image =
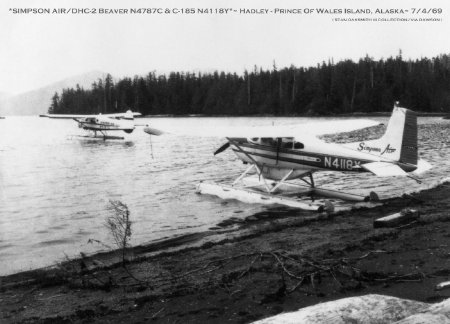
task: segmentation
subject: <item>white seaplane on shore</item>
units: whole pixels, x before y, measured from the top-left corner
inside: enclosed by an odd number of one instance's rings
[[[360,119],[328,122],[320,122],[313,126],[308,124],[294,127],[252,127],[229,132],[226,143],[215,151],[215,155],[230,147],[239,159],[250,166],[230,185],[202,182],[197,185],[197,193],[216,195],[221,198],[268,204],[280,204],[304,209],[321,211],[334,206],[320,205],[293,198],[310,194],[353,201],[378,201],[378,196],[372,192],[367,196],[347,193],[316,187],[312,174],[319,171],[368,172],[380,177],[397,176],[410,176],[412,172],[419,174],[431,168],[430,164],[418,158],[417,119],[416,113],[405,108],[395,107],[383,137],[378,139],[345,144],[325,143],[316,136],[351,131],[377,125],[378,122]],[[143,130],[150,134],[157,134],[158,131],[147,127]],[[295,179],[301,179],[307,186],[290,181]],[[201,129],[202,136],[211,136],[206,129]]]
[[[129,134],[133,132],[136,126],[149,126],[144,124],[135,124],[134,117],[141,116],[141,113],[129,110],[124,113],[89,115],[79,115],[57,114],[48,114],[40,115],[40,117],[45,117],[59,119],[72,119],[76,121],[79,127],[90,132],[90,134],[81,137],[94,138],[99,138],[104,140],[111,139],[124,139],[124,137],[118,136],[112,136],[108,135],[108,131],[123,131]]]

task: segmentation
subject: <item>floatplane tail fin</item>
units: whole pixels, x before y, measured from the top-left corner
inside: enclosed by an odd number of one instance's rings
[[[127,110],[123,116],[122,119],[129,120],[134,120],[134,115],[132,111],[131,110]]]
[[[381,153],[387,153],[387,151],[394,149],[391,156],[389,158],[402,163],[417,165],[418,159],[418,150],[417,117],[416,113],[405,108],[395,107],[387,127],[385,134],[379,139],[379,143],[383,150]]]
[[[350,143],[348,147],[393,161],[405,164],[416,166],[418,162],[417,118],[417,116],[415,112],[405,108],[395,107],[392,114],[385,132],[383,136],[379,139],[354,143]]]
[[[416,113],[408,109],[395,106],[384,135],[380,139],[355,143],[351,143],[353,149],[381,157],[381,161],[364,164],[360,166],[378,176],[392,176],[407,175],[407,173],[412,171],[416,174],[420,174],[432,168],[431,164],[418,158],[418,134],[417,117]]]

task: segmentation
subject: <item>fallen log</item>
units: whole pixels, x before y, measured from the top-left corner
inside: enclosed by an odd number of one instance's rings
[[[409,223],[418,219],[419,219],[419,211],[414,209],[405,209],[400,212],[380,218],[376,219],[373,224],[374,228],[389,227],[396,227],[396,226],[404,224]]]
[[[441,290],[450,288],[450,281],[446,281],[448,282],[442,282],[438,284],[437,284],[435,289],[437,290]]]

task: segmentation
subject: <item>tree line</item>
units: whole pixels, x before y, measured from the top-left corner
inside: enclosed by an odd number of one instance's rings
[[[153,71],[144,76],[126,77],[115,82],[110,74],[94,83],[90,89],[84,89],[80,87],[64,89],[61,94],[54,93],[48,113],[69,114],[90,114],[123,112],[128,109],[140,112],[144,115],[157,114],[182,115],[198,114],[213,115],[262,115],[267,114],[280,116],[301,115],[324,115],[359,112],[366,113],[392,110],[395,101],[399,101],[402,106],[418,111],[429,112],[450,112],[450,55],[442,55],[429,59],[403,60],[401,52],[397,56],[385,59],[375,60],[367,56],[358,61],[344,60],[336,63],[330,60],[313,67],[298,67],[292,66],[280,69],[274,63],[272,69],[264,70],[255,66],[252,71],[246,71],[242,74],[219,72],[207,73],[173,72],[167,75],[157,75]]]

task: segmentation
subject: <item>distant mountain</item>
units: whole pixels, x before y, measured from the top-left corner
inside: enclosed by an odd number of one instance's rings
[[[55,92],[61,93],[64,88],[74,88],[78,83],[80,87],[87,89],[91,88],[92,83],[96,82],[99,78],[103,79],[106,77],[106,73],[98,71],[93,71],[84,74],[71,77],[35,90],[30,91],[12,96],[8,96],[5,94],[0,92],[0,115],[37,115],[47,113],[52,98]]]
[[[12,96],[12,94],[5,92],[1,92],[0,90],[0,101],[3,100],[4,100]]]

